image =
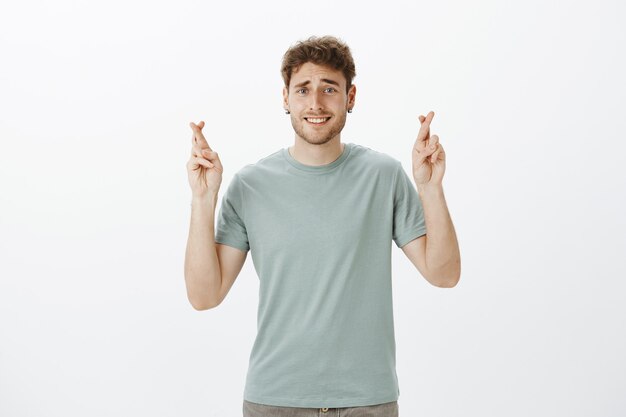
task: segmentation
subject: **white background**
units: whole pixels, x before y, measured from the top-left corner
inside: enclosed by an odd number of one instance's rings
[[[625,9],[621,2],[496,2],[306,2],[86,2],[62,0],[3,3],[0,16],[0,416],[240,416],[248,358],[255,337],[258,281],[250,256],[225,301],[216,309],[198,312],[187,301],[183,272],[191,199],[185,165],[191,149],[190,121],[206,120],[205,134],[225,167],[220,197],[238,169],[293,143],[293,130],[281,104],[280,60],[290,45],[311,35],[334,34],[350,44],[356,63],[357,103],[340,138],[392,155],[411,173],[411,151],[419,126],[418,115],[435,112],[430,134],[437,134],[448,155],[443,187],[461,247],[462,277],[455,289],[432,287],[393,244],[393,287],[401,416],[622,416],[626,414],[626,277],[625,162]]]

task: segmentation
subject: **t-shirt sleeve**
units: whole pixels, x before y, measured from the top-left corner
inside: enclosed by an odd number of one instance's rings
[[[394,204],[393,215],[393,226],[392,237],[396,244],[399,248],[419,237],[426,234],[426,229],[424,213],[422,203],[418,193],[412,182],[404,170],[402,164],[398,161],[394,178],[393,197]]]
[[[241,181],[237,173],[232,179],[223,197],[219,211],[215,231],[215,242],[234,247],[243,251],[248,251],[250,247],[249,245],[247,231],[243,218],[243,191]]]

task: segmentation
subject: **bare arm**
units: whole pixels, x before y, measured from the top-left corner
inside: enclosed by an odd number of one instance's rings
[[[459,281],[461,264],[459,247],[454,227],[445,200],[442,187],[436,186],[430,188],[418,187],[419,194],[423,204],[427,234],[410,242],[401,248],[409,259],[417,268],[420,273],[434,286],[445,288],[454,287]]]
[[[222,176],[223,168],[217,152],[212,151],[201,130],[204,126],[204,121],[197,124],[189,123],[193,131],[191,156],[187,164],[189,180],[192,191],[192,209],[188,240],[186,250],[184,271],[187,294],[189,301],[196,310],[204,310],[216,307],[221,303],[232,286],[245,261],[247,252],[215,242],[215,213]]]
[[[191,218],[185,258],[185,279],[188,299],[196,310],[203,310],[211,308],[219,304],[219,297],[222,280],[219,260],[214,239],[214,232],[215,212],[217,201],[217,194],[204,198],[193,198],[192,203]]]
[[[245,263],[247,252],[227,245],[215,243],[214,238],[214,220],[217,197],[209,199],[193,199],[192,204],[192,211],[189,234],[185,259],[185,279],[188,299],[196,310],[205,310],[218,306],[225,298]]]
[[[461,270],[460,252],[457,238],[447,206],[443,191],[442,181],[445,170],[446,155],[437,135],[430,135],[430,124],[435,114],[431,110],[426,117],[420,115],[421,126],[412,153],[414,180],[423,205],[427,233],[425,237],[413,241],[402,248],[411,261],[428,281],[439,287],[453,287],[459,282]]]

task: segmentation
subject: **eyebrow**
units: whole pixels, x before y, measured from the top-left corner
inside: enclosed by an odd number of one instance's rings
[[[333,80],[329,79],[321,79],[321,81],[339,87],[339,83]],[[305,81],[295,85],[294,87],[302,87],[310,83],[310,80],[306,80],[308,81]]]

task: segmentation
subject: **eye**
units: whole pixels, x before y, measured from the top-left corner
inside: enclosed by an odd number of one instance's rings
[[[296,93],[298,93],[307,89],[303,88],[302,88],[297,90],[296,89]]]
[[[331,90],[336,91],[333,87],[329,87],[324,90]]]

